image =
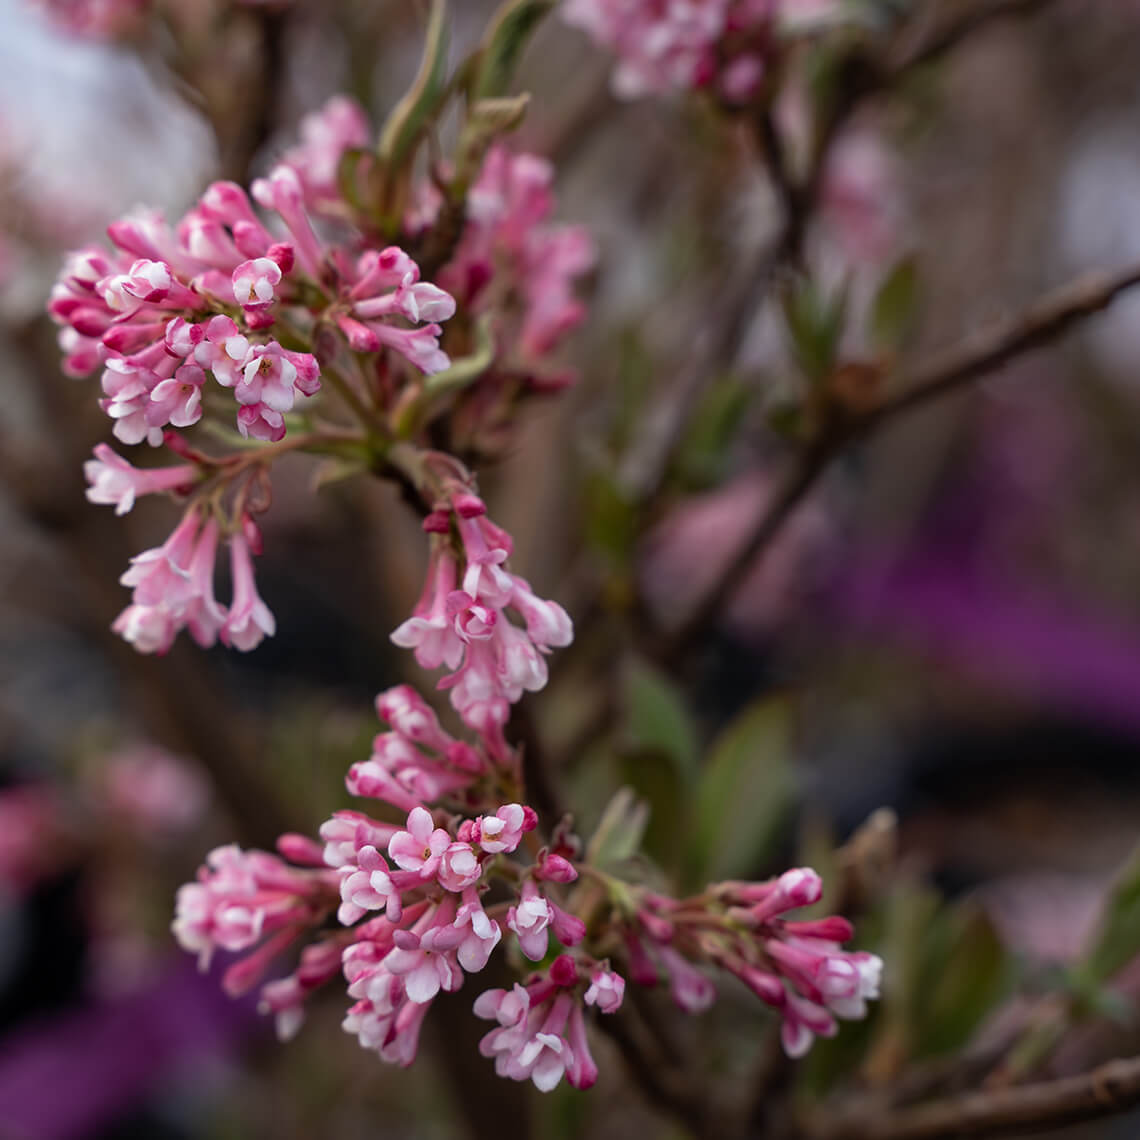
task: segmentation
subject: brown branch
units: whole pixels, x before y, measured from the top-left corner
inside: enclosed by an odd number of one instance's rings
[[[900,42],[894,52],[886,75],[896,77],[917,67],[934,62],[945,55],[983,26],[1004,20],[1028,17],[1054,1],[1052,0],[988,0],[969,9],[923,36],[920,42],[911,44]]]
[[[854,440],[864,437],[902,413],[918,408],[990,373],[1017,356],[1052,340],[1080,321],[1106,308],[1117,296],[1140,283],[1140,266],[1134,265],[1114,274],[1091,273],[1049,294],[1017,316],[987,326],[961,344],[939,354],[904,383],[901,393],[870,411],[849,418],[822,434],[818,442],[806,449],[743,544],[678,628],[667,635],[658,652],[666,660],[677,659],[715,618],[718,611],[744,579],[756,558],[767,548],[831,462]]]
[[[952,391],[999,367],[1014,357],[1054,339],[1078,322],[1108,307],[1117,296],[1140,283],[1140,266],[1133,265],[1115,273],[1090,273],[1047,295],[1022,313],[984,328],[961,344],[943,352],[914,374],[898,395],[866,415],[857,426],[860,434],[873,430],[893,417]]]
[[[724,1137],[726,1133],[723,1121],[717,1119],[713,1098],[704,1095],[704,1090],[694,1086],[687,1076],[666,1061],[644,1038],[644,1033],[626,1009],[616,1013],[598,1018],[596,1024],[617,1046],[635,1083],[640,1087],[650,1105],[672,1115],[700,1140]]]
[[[1087,1121],[1125,1111],[1140,1104],[1140,1058],[1117,1059],[1082,1075],[1006,1089],[962,1095],[895,1112],[874,1111],[830,1118],[821,1115],[804,1123],[800,1133],[804,1140],[947,1140],[975,1136],[995,1137],[1016,1135]]]

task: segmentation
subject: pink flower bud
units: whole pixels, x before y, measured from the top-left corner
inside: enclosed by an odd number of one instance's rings
[[[304,866],[321,867],[325,865],[322,845],[309,837],[295,833],[287,833],[278,837],[276,844],[277,849],[282,856],[292,862]]]
[[[562,954],[557,956],[550,966],[549,974],[551,979],[559,986],[566,988],[576,985],[578,978],[577,966],[572,956]]]
[[[562,856],[543,851],[540,855],[534,877],[540,881],[549,881],[567,883],[575,881],[578,877],[578,872],[570,862]]]

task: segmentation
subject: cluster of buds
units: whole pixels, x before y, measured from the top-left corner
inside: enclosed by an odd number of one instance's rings
[[[625,98],[704,88],[728,103],[749,102],[763,86],[781,33],[790,30],[806,30],[835,21],[841,6],[836,0],[605,0],[567,0],[563,17],[616,54],[619,60],[611,81],[616,95]]]
[[[695,899],[677,900],[645,891],[634,919],[624,931],[631,964],[631,981],[654,986],[662,968],[667,974],[674,1003],[689,1013],[702,1012],[716,997],[712,983],[697,965],[715,967],[733,974],[782,1017],[782,1043],[789,1057],[804,1056],[816,1036],[831,1037],[837,1033],[837,1019],[861,1019],[867,1016],[867,1001],[878,999],[882,962],[874,953],[844,951],[840,945],[854,936],[851,924],[840,916],[799,920],[788,917],[789,913],[820,902],[823,884],[814,870],[800,867],[764,883],[727,882],[713,885]]]
[[[575,281],[593,266],[597,251],[585,227],[549,223],[554,208],[553,169],[549,161],[530,154],[513,154],[499,144],[491,148],[466,199],[464,231],[450,260],[439,269],[438,280],[458,300],[463,318],[468,321],[492,312],[497,317],[500,337],[512,351],[495,367],[495,384],[483,385],[483,400],[502,399],[502,387],[512,385],[552,393],[576,380],[573,370],[551,366],[550,357],[566,335],[580,324],[586,311],[574,294]],[[405,221],[410,232],[423,235],[440,223],[441,193],[432,183],[419,186],[416,203]]]
[[[559,604],[536,597],[527,582],[504,567],[514,545],[509,534],[488,519],[483,501],[455,484],[425,520],[424,529],[431,535],[431,551],[424,589],[412,616],[392,633],[393,643],[414,650],[417,663],[430,670],[444,666],[451,670],[438,684],[450,691],[452,704],[466,724],[494,740],[508,719],[510,706],[526,692],[543,689],[548,677],[544,656],[553,648],[568,646],[574,637],[571,620]],[[512,623],[507,612],[517,614],[523,624]]]

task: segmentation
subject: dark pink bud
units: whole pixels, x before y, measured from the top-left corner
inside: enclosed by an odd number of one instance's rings
[[[557,854],[546,853],[541,855],[535,874],[536,879],[565,883],[574,882],[578,877],[578,872],[568,860]]]
[[[260,529],[249,514],[243,514],[241,521],[242,534],[252,554],[259,555],[263,552],[263,539]]]
[[[538,825],[538,817],[534,809],[524,804],[523,809],[524,817],[523,815],[522,831],[529,832],[535,829]]]
[[[822,919],[811,921],[793,921],[785,923],[784,928],[787,933],[803,937],[816,938],[834,942],[844,942],[853,937],[854,928],[848,920],[840,916],[830,916]]]
[[[341,313],[336,318],[336,323],[354,351],[365,352],[377,352],[382,345],[377,334],[361,322]]]
[[[397,930],[392,934],[392,939],[395,946],[403,950],[415,950],[420,948],[420,936],[409,930]]]
[[[483,770],[484,764],[476,750],[470,745],[462,741],[453,741],[447,747],[445,755],[449,764],[453,767],[466,772],[477,773]]]
[[[163,335],[162,324],[139,325],[127,324],[113,325],[103,335],[102,342],[106,348],[116,353],[128,354],[137,351]]]
[[[478,517],[486,513],[486,506],[478,496],[464,491],[453,496],[452,507],[461,518],[468,519]]]
[[[626,939],[630,960],[630,977],[635,983],[649,987],[656,986],[659,979],[658,971],[646,951],[643,942],[631,931],[626,931]]]
[[[265,240],[265,232],[261,226],[249,221],[237,221],[232,228],[234,242],[240,253],[246,258],[253,259],[267,255]]]
[[[648,911],[643,910],[638,912],[638,917],[642,925],[653,940],[662,943],[671,942],[674,932],[673,924],[666,920]]]
[[[276,263],[279,267],[283,275],[289,274],[295,264],[295,254],[294,247],[288,243],[274,243],[266,252],[265,256]]]
[[[336,940],[329,939],[305,947],[301,954],[300,963],[296,972],[298,980],[302,986],[312,989],[330,980],[341,971],[342,947]]]
[[[458,841],[468,843],[478,843],[480,838],[479,833],[479,825],[478,820],[464,820],[459,827],[457,831],[456,837]]]
[[[271,313],[266,310],[257,310],[247,309],[245,315],[245,321],[247,326],[251,331],[262,330],[271,327],[275,324],[275,318]]]
[[[425,517],[421,528],[427,533],[448,533],[450,529],[450,520],[448,512],[441,510],[434,510]]]
[[[775,975],[755,967],[747,967],[738,971],[738,975],[761,1000],[772,1007],[779,1008],[785,1003],[786,997],[785,987]]]
[[[76,331],[82,335],[97,338],[101,336],[110,326],[113,316],[105,310],[91,307],[83,307],[70,314],[69,322]]]
[[[549,903],[553,916],[552,927],[557,938],[565,946],[571,947],[580,943],[586,934],[586,923],[576,916],[570,914],[554,904]]]
[[[279,837],[276,843],[277,850],[285,858],[291,862],[305,866],[324,867],[323,846],[307,836],[295,833],[287,833]]]
[[[576,963],[569,955],[561,954],[552,963],[550,969],[550,978],[559,986],[566,988],[575,985],[578,979],[578,973]]]

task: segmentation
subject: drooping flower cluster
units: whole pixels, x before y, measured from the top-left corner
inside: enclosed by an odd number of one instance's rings
[[[835,21],[841,6],[836,0],[567,0],[563,10],[564,18],[616,54],[619,61],[612,78],[613,92],[623,99],[707,87],[731,104],[749,101],[765,81],[776,37],[784,30],[809,30]]]
[[[810,920],[788,919],[788,913],[820,901],[823,883],[813,870],[801,867],[764,883],[729,882],[715,885],[697,900],[677,900],[646,892],[635,924],[626,931],[633,981],[644,984],[656,984],[659,966],[667,973],[674,1002],[687,1012],[700,1012],[711,1004],[716,995],[711,982],[693,963],[704,963],[731,972],[782,1016],[782,1042],[790,1057],[804,1056],[816,1036],[831,1037],[837,1033],[837,1019],[861,1019],[867,1015],[867,1001],[878,999],[882,962],[875,954],[843,951],[840,945],[852,937],[854,929],[846,919],[836,916]]]
[[[425,587],[413,615],[391,634],[394,644],[414,650],[417,662],[427,670],[445,666],[451,671],[438,684],[450,691],[452,705],[468,725],[491,738],[500,733],[509,716],[510,706],[526,692],[542,690],[548,678],[545,656],[551,649],[569,645],[574,635],[571,620],[559,604],[538,598],[525,580],[504,568],[513,547],[512,537],[488,518],[483,501],[469,492],[460,489],[427,517],[423,526],[433,537]],[[508,611],[520,617],[522,624],[511,622]]]

